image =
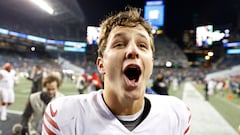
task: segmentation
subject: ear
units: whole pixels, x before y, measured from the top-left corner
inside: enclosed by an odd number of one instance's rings
[[[103,63],[103,58],[102,57],[98,57],[96,63],[99,73],[103,75],[105,74],[105,71]]]

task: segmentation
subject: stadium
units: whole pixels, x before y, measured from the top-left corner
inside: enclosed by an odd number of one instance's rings
[[[172,0],[110,1],[105,1],[101,2],[94,0],[85,1],[81,0],[9,0],[5,1],[0,1],[0,69],[4,70],[3,64],[8,63],[12,63],[12,68],[16,71],[14,88],[15,98],[15,102],[8,107],[8,115],[6,121],[0,121],[0,135],[11,135],[14,124],[20,123],[23,112],[31,92],[32,82],[26,78],[33,78],[34,74],[34,66],[38,65],[42,66],[43,74],[58,73],[62,79],[62,83],[59,91],[66,95],[79,95],[78,78],[82,76],[86,79],[88,84],[97,82],[103,83],[96,65],[98,42],[101,21],[111,14],[124,9],[128,5],[137,7],[142,9],[142,17],[149,22],[152,27],[154,38],[155,51],[154,56],[154,66],[150,81],[148,83],[148,88],[152,87],[158,73],[160,72],[164,74],[164,81],[168,88],[168,95],[177,97],[186,103],[191,110],[192,115],[190,135],[209,135],[213,134],[224,135],[235,135],[240,134],[240,119],[239,115],[240,109],[240,13],[238,9],[240,2],[230,2],[226,4],[220,1],[214,0],[206,3],[198,1],[195,3],[188,0],[184,2],[177,2]],[[38,5],[43,1],[51,7],[46,9]],[[93,89],[91,84],[83,93],[88,93],[97,89]],[[218,11],[225,8],[225,13]],[[216,4],[219,9],[213,8]],[[221,20],[219,16],[226,18]],[[187,12],[184,8],[189,8]],[[209,85],[213,86],[212,90]]]

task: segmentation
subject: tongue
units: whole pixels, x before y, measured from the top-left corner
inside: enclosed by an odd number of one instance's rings
[[[125,79],[127,86],[132,87],[137,87],[137,83],[136,79],[129,80],[129,78],[125,76]]]

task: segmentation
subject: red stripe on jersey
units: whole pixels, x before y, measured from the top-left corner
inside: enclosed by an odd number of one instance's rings
[[[188,126],[188,128],[184,131],[184,135],[186,135],[190,128],[190,126]]]
[[[187,134],[190,128],[190,124],[185,131],[184,134],[185,135]],[[191,117],[191,113],[188,118],[188,123],[190,123]],[[187,107],[188,111],[190,111],[190,109],[191,108]]]
[[[51,118],[45,111],[44,115],[46,119],[52,126],[60,131],[60,129],[55,121],[51,119]]]
[[[191,116],[190,114],[188,121],[188,123],[190,123],[191,117]]]
[[[48,135],[57,135],[53,132],[46,126],[45,121],[43,121],[43,122],[43,126]]]

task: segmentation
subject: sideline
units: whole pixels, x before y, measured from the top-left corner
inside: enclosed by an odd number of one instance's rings
[[[201,95],[191,83],[192,82],[186,82],[184,87],[183,96],[183,101],[188,105],[191,110],[192,116],[191,124],[190,133],[189,135],[238,135],[237,131],[231,126],[228,123],[219,113],[219,112],[215,110],[216,109],[212,107],[209,102],[205,101],[204,97]]]
[[[21,111],[11,110],[7,110],[8,113],[17,114],[18,115],[22,115],[23,112]]]

